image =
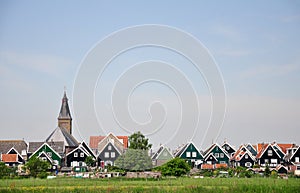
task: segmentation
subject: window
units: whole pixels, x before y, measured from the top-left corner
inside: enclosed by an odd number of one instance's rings
[[[82,153],[84,152],[80,153],[80,157],[84,157],[84,153]]]
[[[267,159],[265,159],[265,163],[269,163],[269,160]]]
[[[109,158],[109,152],[105,152],[104,156],[105,158]]]
[[[191,157],[191,152],[186,152],[186,157]]]
[[[78,153],[76,151],[74,154],[74,157],[78,157]]]
[[[246,158],[244,159],[248,159],[249,157],[247,153],[244,157]],[[248,163],[248,162],[247,161],[247,163]]]
[[[224,153],[220,153],[220,158],[224,158]]]
[[[299,162],[299,157],[295,157],[295,162]]]
[[[115,158],[115,152],[111,152],[111,158]]]
[[[252,163],[250,162],[246,162],[245,165],[247,167],[251,167],[252,165]]]
[[[272,156],[273,155],[273,151],[272,150],[268,150],[268,156]]]
[[[112,148],[112,146],[110,144],[108,147],[108,150],[111,150]]]
[[[273,164],[277,164],[277,159],[271,159],[271,163]]]
[[[220,161],[220,164],[225,164],[227,162],[223,161]]]
[[[225,147],[227,148],[225,149],[230,150],[230,147],[228,146]]]
[[[196,157],[197,155],[197,153],[196,152],[192,152],[192,157]]]
[[[52,157],[52,152],[47,152],[47,155],[50,157]]]
[[[218,158],[219,158],[219,153],[215,153],[215,157]]]

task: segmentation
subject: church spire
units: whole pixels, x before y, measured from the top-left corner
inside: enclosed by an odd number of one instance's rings
[[[66,90],[64,90],[64,95],[63,95],[61,107],[58,118],[58,126],[61,127],[65,128],[71,135],[72,133],[72,119],[68,103],[68,99],[66,94]]]

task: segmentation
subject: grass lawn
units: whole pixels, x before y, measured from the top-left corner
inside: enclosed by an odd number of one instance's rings
[[[0,192],[31,192],[40,193],[38,192],[50,193],[55,192],[59,193],[76,192],[80,193],[101,192],[215,192],[263,192],[261,193],[270,192],[278,192],[282,193],[287,192],[294,192],[292,193],[300,192],[300,179],[292,178],[286,180],[282,179],[262,178],[205,178],[201,179],[185,178],[166,178],[158,180],[148,179],[130,179],[122,178],[100,179],[88,179],[66,178],[57,178],[55,179],[4,179],[0,180]]]

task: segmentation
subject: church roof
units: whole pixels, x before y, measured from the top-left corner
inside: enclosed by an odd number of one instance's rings
[[[77,141],[66,129],[61,127],[57,127],[49,136],[46,140],[46,142],[58,142],[63,141],[66,147],[67,146],[78,146],[78,142]]]
[[[68,99],[66,95],[66,92],[64,92],[64,95],[62,99],[62,103],[58,119],[72,119],[68,103]]]

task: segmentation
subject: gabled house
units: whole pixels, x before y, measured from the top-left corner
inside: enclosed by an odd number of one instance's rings
[[[22,158],[25,162],[27,159],[27,143],[23,140],[0,140],[0,154],[6,154],[11,153],[9,154],[14,154],[14,153],[10,151],[13,147],[14,152],[22,157]]]
[[[218,164],[229,164],[229,160],[230,158],[226,151],[218,144],[216,143],[214,144],[212,144],[204,153],[204,159],[206,163],[211,162],[213,162],[214,159],[216,159],[215,163],[216,162]],[[211,156],[212,154],[213,156],[213,157]],[[209,156],[209,160],[208,158]],[[211,158],[213,159],[210,159]]]
[[[255,158],[249,150],[245,145],[241,145],[240,147],[235,154],[231,157],[230,161],[232,166],[235,167],[241,166],[242,167],[248,167],[246,168],[252,167],[255,163],[256,159]]]
[[[269,167],[273,167],[275,168],[278,164],[282,163],[282,156],[279,154],[278,149],[274,148],[274,146],[273,145],[269,143],[270,144],[258,144],[258,153],[256,157],[256,159],[259,165],[265,167],[267,164]]]
[[[218,163],[218,159],[215,157],[213,153],[209,153],[211,154],[206,155],[204,159],[204,163],[213,165],[217,163]]]
[[[174,158],[174,157],[168,148],[162,145],[161,145],[157,151],[157,152],[153,154],[151,158],[152,160],[153,166],[159,166],[165,163]]]
[[[236,149],[226,141],[225,141],[221,147],[223,148],[230,157],[232,157],[236,151]]]
[[[62,141],[58,141],[54,142],[29,142],[28,144],[28,148],[27,153],[28,151],[28,157],[29,157],[39,148],[45,143],[46,143],[56,152],[63,158],[64,156],[64,142]]]
[[[97,155],[98,165],[99,166],[103,168],[105,168],[103,167],[109,165],[113,166],[115,161],[123,152],[122,153],[120,149],[111,141],[109,141],[99,152],[98,157]]]
[[[85,159],[90,156],[93,157],[94,160],[96,157],[87,146],[83,141],[80,145],[68,153],[66,155],[66,166],[68,167],[85,166],[86,166]]]
[[[203,155],[201,153],[193,143],[194,142],[191,142],[186,144],[180,148],[175,152],[174,157],[179,157],[186,160],[192,167],[196,167],[202,163],[203,163]]]
[[[106,136],[90,136],[90,140],[89,145],[90,147],[96,155],[100,153],[99,152],[110,140],[112,143],[116,142],[116,144],[115,144],[122,152],[128,148],[128,136],[115,136],[114,134],[110,133]]]
[[[54,166],[58,168],[60,166],[61,166],[62,157],[59,154],[59,153],[54,150],[48,143],[44,142],[35,152],[33,152],[29,158],[30,160],[33,157],[46,157],[42,155],[45,154],[50,158],[51,158],[49,162]]]
[[[284,158],[285,164],[286,162],[289,166],[291,164],[296,165],[300,165],[300,146],[298,146],[294,145],[294,146],[288,149],[287,148],[287,153]]]

